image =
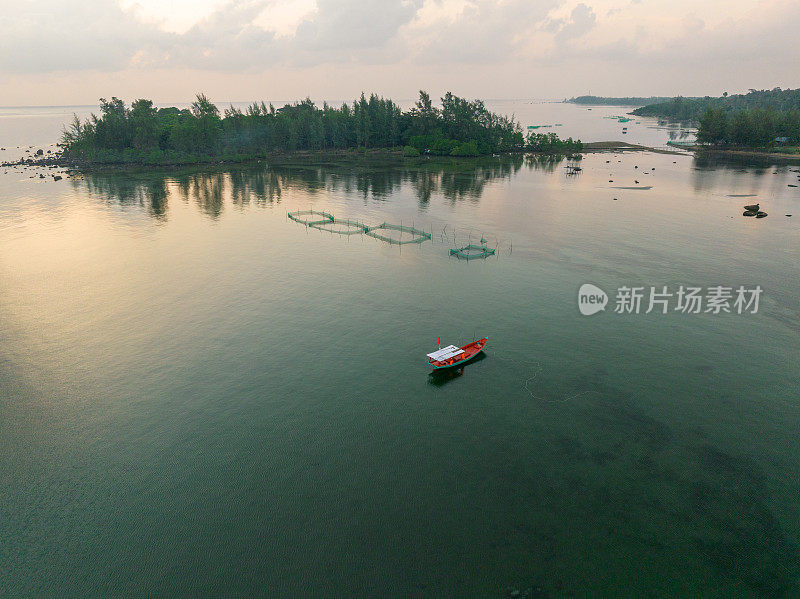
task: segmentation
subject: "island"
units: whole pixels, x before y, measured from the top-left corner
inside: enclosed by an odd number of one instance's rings
[[[435,107],[428,92],[420,91],[418,100],[410,110],[404,111],[394,101],[372,94],[337,107],[325,103],[320,107],[308,98],[282,107],[256,102],[244,110],[231,106],[222,111],[203,94],[198,94],[189,108],[157,107],[148,99],[137,99],[129,105],[117,97],[100,100],[100,114],[81,120],[77,116],[63,132],[60,154],[47,160],[82,169],[112,165],[181,165],[201,163],[240,162],[305,152],[339,155],[367,153],[384,149],[384,154],[407,159],[435,156],[465,157],[524,152],[566,155],[581,152],[581,140],[561,139],[554,133],[523,133],[520,124],[512,118],[490,112],[482,100],[467,100],[448,92],[441,99],[441,107]]]
[[[671,121],[690,122],[698,127],[697,144],[691,148],[706,151],[714,151],[732,154],[765,155],[790,158],[800,155],[800,89],[786,90],[775,88],[771,90],[751,90],[746,94],[724,94],[720,97],[688,98],[677,97],[667,102],[640,107],[632,111],[635,116],[656,117]]]

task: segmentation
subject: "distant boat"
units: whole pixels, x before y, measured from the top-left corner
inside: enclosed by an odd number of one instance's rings
[[[452,345],[440,349],[434,352],[427,354],[429,364],[433,366],[434,370],[452,368],[466,363],[474,358],[483,351],[485,346],[488,341],[488,336],[460,347]]]

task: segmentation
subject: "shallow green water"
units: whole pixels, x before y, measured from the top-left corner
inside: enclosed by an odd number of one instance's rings
[[[800,348],[800,203],[794,167],[762,168],[700,164],[689,157],[652,154],[587,155],[580,176],[566,176],[563,163],[488,160],[477,167],[261,166],[218,173],[114,175],[51,181],[16,171],[0,178],[0,585],[7,595],[501,596],[508,587],[540,587],[547,596],[789,596],[800,592],[800,454],[798,397]],[[758,314],[614,314],[613,294],[619,286],[762,286]],[[431,241],[396,247],[365,236],[340,236],[303,227],[285,217],[289,210],[311,208],[362,221],[412,224],[433,233]],[[475,335],[489,335],[487,355],[451,379],[431,379],[424,357],[436,344],[467,342]],[[606,311],[587,318],[577,311],[577,290],[590,281],[613,295]],[[492,259],[466,262],[448,258],[448,250],[484,236],[498,252]],[[740,205],[760,200],[768,219],[743,218]],[[637,180],[651,190],[619,190]]]

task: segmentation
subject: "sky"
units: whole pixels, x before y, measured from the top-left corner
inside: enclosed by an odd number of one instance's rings
[[[581,95],[718,95],[756,88],[800,88],[800,0],[14,0],[0,0],[0,106],[96,104],[98,97],[149,98],[160,104],[189,101],[201,91],[217,102],[311,99],[337,101],[372,92],[399,100],[413,98],[423,88],[436,98],[449,90],[461,96],[494,99],[538,98],[555,99]]]

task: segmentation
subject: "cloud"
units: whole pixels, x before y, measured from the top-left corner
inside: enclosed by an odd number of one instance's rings
[[[565,41],[581,37],[590,31],[595,27],[597,18],[592,8],[583,3],[579,3],[572,11],[569,20],[562,22],[562,23],[555,35],[556,42],[561,43]]]
[[[528,76],[533,73],[557,73],[561,81],[582,87],[604,69],[616,75],[602,78],[618,93],[625,93],[630,82],[657,81],[655,68],[669,74],[671,82],[696,82],[704,87],[710,76],[708,65],[714,64],[713,76],[737,81],[750,76],[754,87],[768,74],[779,78],[772,85],[792,86],[798,79],[796,23],[800,22],[800,5],[794,0],[767,0],[762,4],[744,0],[672,0],[668,3],[607,0],[196,0],[16,0],[0,0],[0,72],[20,78],[50,73],[113,72],[135,73],[170,72],[213,72],[220,76],[274,72],[302,83],[302,75],[323,77],[331,88],[346,71],[353,81],[371,75],[362,85],[369,89],[379,66],[403,75],[414,89],[426,72],[432,80],[463,81],[463,87],[491,89],[488,93],[503,96],[506,92],[488,82],[497,72],[510,81],[528,77],[530,94],[547,93],[542,85],[557,85]]]
[[[401,27],[413,19],[419,6],[413,2],[370,0],[318,0],[316,13],[310,18],[303,21],[297,29],[295,44],[296,49],[306,49],[313,52],[337,52],[375,48],[383,46],[396,35]]]
[[[501,60],[518,60],[526,53],[525,48],[541,22],[560,4],[560,0],[543,0],[533,3],[528,0],[508,0],[501,2],[486,0],[472,0],[458,4],[458,12],[447,14],[440,13],[438,19],[430,20],[419,18],[406,27],[404,32],[409,54],[416,62],[455,63],[486,63]],[[437,5],[444,4],[436,0],[427,0],[421,13]]]
[[[14,73],[93,69],[117,70],[126,66],[139,50],[166,47],[173,43],[170,34],[158,30],[153,25],[141,22],[132,11],[124,11],[114,2],[85,3],[78,0],[39,0],[32,2],[28,0],[23,2],[0,2],[0,71]]]

